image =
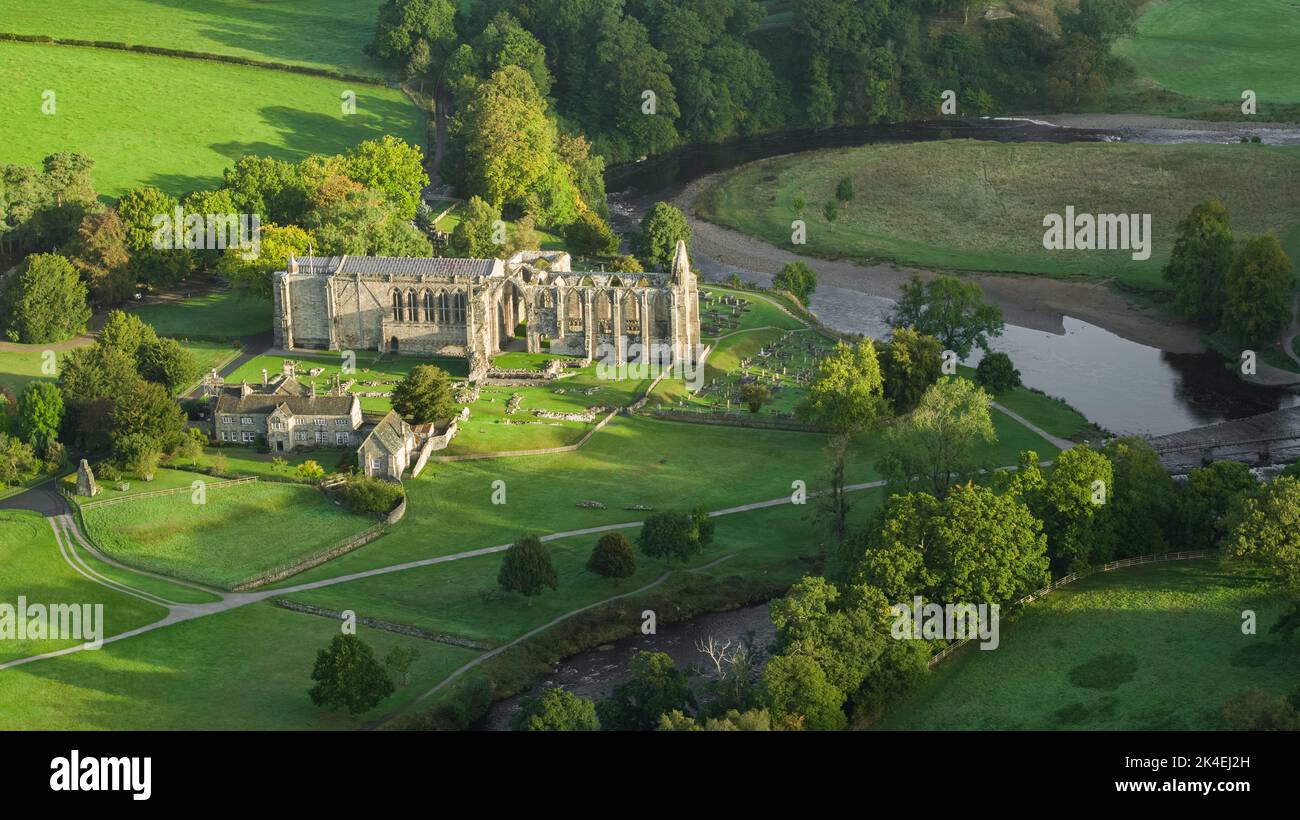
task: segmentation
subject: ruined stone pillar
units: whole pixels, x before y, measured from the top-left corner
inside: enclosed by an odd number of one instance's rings
[[[621,293],[614,291],[611,295],[613,300],[612,321],[612,328],[614,336],[615,359],[617,363],[626,362]]]
[[[652,362],[651,351],[651,337],[652,307],[650,303],[650,291],[642,291],[639,295],[639,300],[641,307],[641,328],[642,362]]]

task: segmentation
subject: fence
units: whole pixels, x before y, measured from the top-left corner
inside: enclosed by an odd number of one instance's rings
[[[193,486],[186,486],[126,495],[86,502],[78,505],[83,509],[116,504],[147,498],[176,494],[193,492]],[[246,477],[206,483],[206,489],[249,483],[258,481],[259,477]],[[63,488],[64,495],[75,500],[76,493]]]
[[[1080,573],[1071,573],[1038,590],[1027,595],[1012,603],[1017,607],[1029,604],[1055,590],[1081,579],[1095,574],[1139,565],[1172,561],[1202,559],[1218,555],[1218,550],[1194,550],[1144,556],[1113,561]],[[977,638],[969,637],[949,645],[930,658],[928,666],[932,668],[968,643]]]

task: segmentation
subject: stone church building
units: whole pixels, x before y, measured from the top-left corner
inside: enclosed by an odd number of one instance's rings
[[[274,279],[274,329],[276,345],[285,349],[374,350],[395,354],[468,358],[472,378],[481,378],[494,355],[510,349],[563,354],[606,361],[611,351],[618,362],[640,361],[644,351],[652,351],[647,361],[691,360],[701,341],[697,286],[684,243],[679,241],[668,273],[595,273],[571,271],[569,253],[523,250],[507,260],[341,256],[294,259]],[[518,325],[526,324],[526,340],[514,337]]]

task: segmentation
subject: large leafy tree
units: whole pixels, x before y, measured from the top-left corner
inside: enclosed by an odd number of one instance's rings
[[[885,416],[888,410],[888,404],[884,396],[884,382],[874,343],[870,338],[864,338],[855,346],[840,341],[832,352],[818,361],[804,401],[799,410],[802,415],[839,433],[852,434],[869,429]]]
[[[602,731],[649,731],[657,727],[661,715],[674,710],[694,709],[695,703],[686,675],[675,668],[673,661],[665,652],[642,652],[633,658],[630,667],[631,679],[616,687],[609,697],[596,705]]]
[[[595,703],[563,689],[549,688],[539,696],[523,699],[518,711],[511,721],[511,728],[516,731],[594,731],[598,728]]]
[[[177,341],[170,338],[160,338],[145,346],[141,351],[139,361],[140,374],[150,381],[161,385],[173,396],[196,381],[199,375],[199,366],[194,356]]]
[[[1244,463],[1232,461],[1218,461],[1191,471],[1177,498],[1177,543],[1184,549],[1216,549],[1226,536],[1232,508],[1257,488],[1259,482]]]
[[[643,217],[634,242],[635,255],[651,270],[667,270],[670,266],[678,241],[684,241],[689,249],[691,237],[691,229],[682,211],[665,202],[656,202]]]
[[[432,252],[432,247],[427,237],[407,220],[402,218],[388,201],[378,192],[368,189],[352,190],[342,198],[316,208],[307,215],[305,225],[319,242],[317,252],[323,254],[406,256],[428,257]]]
[[[1041,493],[1028,499],[1031,506],[1043,522],[1048,537],[1053,569],[1058,575],[1086,568],[1099,560],[1110,560],[1105,551],[1110,543],[1098,526],[1097,517],[1113,491],[1114,470],[1108,458],[1082,443],[1061,453],[1042,486]]]
[[[638,538],[639,549],[648,557],[684,560],[700,553],[713,537],[714,523],[705,511],[697,510],[691,513],[668,511],[656,513],[646,518]]]
[[[880,346],[879,361],[884,383],[884,395],[891,403],[895,413],[904,414],[916,407],[925,391],[942,376],[942,351],[940,343],[935,337],[922,334],[910,328],[895,328],[890,341]]]
[[[87,303],[88,290],[68,258],[55,254],[33,254],[28,257],[20,269],[6,278],[0,297],[0,315],[5,323],[5,332],[9,340],[26,344],[36,344],[62,341],[83,332],[90,318],[91,311]]]
[[[62,394],[54,383],[42,380],[34,380],[25,387],[19,400],[18,413],[19,429],[20,435],[38,451],[45,452],[57,441],[64,410]]]
[[[114,309],[109,315],[96,337],[96,344],[121,351],[139,366],[144,348],[159,341],[154,328],[140,319],[137,315]]]
[[[1300,594],[1300,480],[1290,476],[1282,476],[1256,494],[1246,497],[1235,508],[1228,525],[1228,535],[1224,547],[1230,555],[1254,562],[1270,571],[1281,584],[1295,594]]]
[[[309,231],[294,225],[284,226],[266,225],[261,227],[258,254],[255,258],[245,259],[245,250],[235,247],[226,248],[218,263],[218,268],[234,286],[260,298],[271,300],[273,296],[273,274],[285,270],[290,256],[304,257],[319,244]]]
[[[1235,253],[1225,284],[1225,306],[1223,316],[1223,327],[1230,335],[1246,344],[1265,345],[1274,341],[1291,318],[1293,278],[1291,262],[1276,238],[1269,234],[1244,240]]]
[[[498,575],[498,584],[506,591],[518,592],[527,597],[538,595],[548,586],[552,589],[558,589],[558,576],[553,565],[550,552],[537,536],[529,534],[521,537],[506,551]]]
[[[457,257],[485,259],[497,256],[503,251],[504,243],[496,243],[497,224],[501,219],[500,209],[496,208],[480,197],[474,195],[468,201],[461,219],[453,229],[448,242],[448,251]]]
[[[0,432],[0,488],[20,483],[31,477],[36,473],[38,462],[33,448],[16,437]]]
[[[892,485],[902,488],[923,487],[940,496],[955,483],[969,479],[985,465],[979,457],[978,445],[997,439],[990,415],[991,398],[982,389],[969,380],[955,377],[945,377],[927,388],[912,415],[886,430],[883,453],[877,465]]]
[[[360,715],[370,710],[392,694],[395,688],[384,667],[375,657],[371,647],[355,635],[341,634],[335,636],[326,648],[319,650],[311,676],[315,684],[309,692],[313,705],[335,709],[342,707],[351,715]]]
[[[627,578],[635,573],[635,556],[628,538],[620,532],[609,532],[602,536],[594,547],[587,563],[588,569],[604,577],[615,578]]]
[[[952,276],[939,276],[924,282],[914,275],[908,282],[903,284],[901,297],[891,324],[895,327],[910,327],[921,333],[934,336],[939,339],[944,348],[955,352],[964,359],[975,345],[988,352],[988,338],[1001,335],[1004,324],[1000,307],[983,301],[983,292],[976,283],[962,280]]]
[[[784,655],[772,659],[763,670],[763,682],[772,716],[787,728],[829,731],[844,729],[847,723],[843,707],[847,695],[830,682],[825,672],[813,659],[803,655]]]
[[[99,207],[91,210],[83,217],[75,235],[67,248],[70,260],[88,286],[91,297],[99,305],[116,304],[128,298],[134,289],[135,281],[129,266],[130,257],[126,247],[126,227],[114,209]]]
[[[836,586],[822,577],[808,576],[796,583],[786,594],[769,605],[770,615],[777,632],[776,652],[781,655],[800,655],[813,659],[825,673],[828,681],[847,696],[857,691],[871,673],[884,649],[887,636],[881,629],[878,614],[853,596],[842,596]],[[883,597],[874,603],[883,604]]]
[[[810,266],[802,262],[789,262],[784,265],[782,269],[775,277],[773,283],[774,287],[790,292],[804,305],[808,305],[817,284],[817,276]]]
[[[393,390],[391,401],[394,410],[418,424],[450,419],[456,412],[456,401],[449,375],[436,365],[422,364],[414,367]]]
[[[1222,312],[1225,281],[1233,258],[1234,240],[1227,208],[1218,199],[1210,199],[1196,205],[1179,224],[1170,256],[1162,271],[1163,278],[1174,286],[1176,308],[1185,315],[1210,325],[1216,325]]]
[[[454,24],[457,5],[451,0],[388,0],[380,7],[374,35],[366,50],[370,54],[385,62],[398,66],[409,76],[415,76],[440,67],[455,46],[456,36]]]
[[[185,435],[185,417],[179,406],[162,385],[140,379],[114,402],[111,418],[110,435],[117,453],[119,442],[135,437],[152,442],[159,452],[170,452],[181,444]]]
[[[343,164],[348,177],[365,187],[380,192],[394,208],[397,215],[406,220],[414,220],[422,189],[430,183],[423,167],[423,157],[420,149],[390,134],[379,138],[363,141],[344,156]]]

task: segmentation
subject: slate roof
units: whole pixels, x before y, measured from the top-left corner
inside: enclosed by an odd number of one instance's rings
[[[362,443],[363,448],[367,443],[373,443],[386,453],[391,455],[404,450],[410,427],[395,411],[389,411],[374,428]]]
[[[233,415],[244,414],[248,415],[269,414],[283,404],[293,415],[314,416],[348,416],[351,412],[353,396],[303,395],[287,395],[276,393],[254,393],[240,397],[240,387],[224,387],[217,401],[215,413]]]
[[[465,259],[442,257],[333,256],[329,257],[298,257],[299,272],[333,276],[359,273],[367,274],[403,276],[422,275],[440,277],[463,276],[483,278],[491,275],[498,260],[490,259]]]

